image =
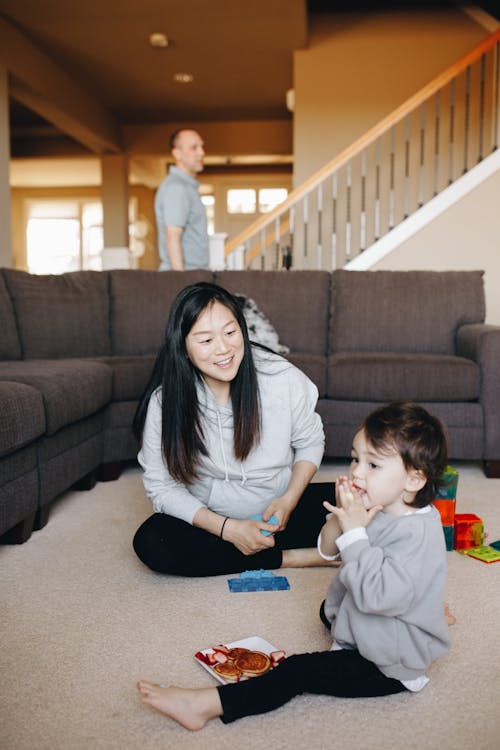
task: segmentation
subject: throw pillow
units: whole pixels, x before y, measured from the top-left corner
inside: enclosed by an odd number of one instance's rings
[[[264,345],[279,354],[287,354],[291,351],[289,347],[280,343],[278,333],[264,313],[260,311],[254,299],[238,294],[236,296],[242,308],[247,325],[250,339],[255,342]]]

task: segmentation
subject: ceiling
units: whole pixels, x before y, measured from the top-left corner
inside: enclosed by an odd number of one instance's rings
[[[307,43],[307,12],[305,0],[138,0],[86,0],[82,3],[54,0],[0,0],[0,16],[18,30],[119,123],[156,123],[176,121],[210,121],[289,117],[285,97],[292,84],[293,51]],[[42,114],[37,117],[15,95],[12,100],[11,123],[14,139],[27,135],[29,126],[37,128],[40,135],[47,120]],[[168,39],[167,47],[152,47],[149,42],[150,34],[164,33]],[[192,74],[192,83],[179,83],[174,80],[175,74]]]
[[[293,51],[307,45],[309,13],[378,9],[388,4],[408,7],[408,2],[393,3],[331,2],[327,0],[153,0],[83,0],[0,0],[0,64],[4,58],[9,74],[11,153],[13,158],[93,156],[120,151],[120,135],[124,125],[210,122],[277,119],[290,120],[292,116],[286,105],[286,93],[293,85]],[[164,33],[168,39],[167,47],[151,47],[149,40],[152,33]],[[193,80],[188,83],[176,82],[175,74],[190,74]]]

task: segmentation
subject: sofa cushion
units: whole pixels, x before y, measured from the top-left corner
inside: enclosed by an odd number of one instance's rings
[[[15,318],[11,300],[4,280],[3,273],[0,273],[0,318],[2,329],[0,339],[0,360],[5,360],[20,359],[21,355],[21,345],[19,340]]]
[[[4,269],[5,280],[12,298],[24,359],[85,357],[110,353],[109,333],[108,277],[106,273],[85,271],[53,275],[37,275],[11,269]]]
[[[246,271],[222,271],[216,273],[216,282],[235,294],[251,297],[266,316],[279,334],[280,342],[294,352],[301,352],[322,355],[326,355],[327,346],[328,316],[325,311],[329,309],[330,289],[330,273],[325,271],[302,271],[298,272],[250,270]]]
[[[446,429],[450,459],[464,459],[475,460],[483,457],[484,414],[481,405],[476,402],[461,403],[453,402],[422,402],[422,406],[442,421]],[[380,406],[380,402],[345,401],[324,399],[318,403],[318,409],[324,425],[327,449],[325,455],[332,457],[347,457],[351,455],[352,441],[355,432],[369,412]]]
[[[111,400],[112,386],[112,370],[106,364],[90,360],[73,359],[69,360],[33,360],[21,362],[4,362],[0,364],[0,381],[9,380],[27,384],[39,390],[43,398],[47,434],[52,435],[61,428],[93,414],[103,408]]]
[[[0,456],[5,456],[34,441],[45,433],[45,416],[42,396],[40,392],[31,386],[16,382],[2,381],[0,385]]]
[[[113,384],[112,399],[114,402],[121,401],[138,400],[144,391],[150,379],[156,359],[156,355],[144,355],[139,357],[127,356],[129,357],[108,357],[100,359],[110,367],[112,371],[112,380]]]
[[[453,271],[445,272],[423,271],[348,271],[340,269],[332,273],[332,298],[330,312],[330,354],[341,351],[418,352],[453,354],[455,349],[455,337],[457,329],[461,324],[483,322],[485,315],[485,304],[482,271]]]
[[[349,352],[332,355],[328,361],[328,397],[332,399],[385,402],[394,400],[437,401],[455,402],[477,400],[480,392],[480,370],[477,364],[471,360],[450,355],[381,353],[375,352]]]
[[[190,284],[200,281],[213,281],[213,274],[209,271],[169,271],[165,272],[134,270],[115,270],[110,272],[110,315],[111,353],[118,356],[129,355],[156,354],[162,345],[168,313],[175,297],[181,289]]]

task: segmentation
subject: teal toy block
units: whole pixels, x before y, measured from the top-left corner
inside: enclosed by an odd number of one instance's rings
[[[438,492],[438,498],[452,499],[456,499],[458,480],[458,471],[452,467],[448,465],[445,470],[441,478],[442,484]]]
[[[444,538],[445,536],[446,550],[451,552],[454,548],[454,526],[443,526]]]

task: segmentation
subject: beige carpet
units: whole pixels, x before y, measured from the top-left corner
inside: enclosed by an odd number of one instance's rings
[[[430,683],[420,695],[406,694],[387,698],[344,700],[307,695],[296,698],[284,708],[261,717],[250,717],[227,727],[216,719],[200,733],[192,734],[141,704],[134,684],[139,677],[197,687],[216,683],[193,658],[197,649],[257,634],[288,653],[329,648],[329,639],[316,614],[332,572],[327,569],[285,571],[291,585],[290,591],[229,594],[226,576],[201,580],[162,577],[149,572],[135,557],[130,544],[135,529],[150,512],[137,467],[130,467],[117,483],[100,484],[90,492],[70,492],[55,502],[48,525],[21,547],[0,547],[0,747],[4,750],[161,750],[168,748],[212,748],[238,750],[308,748],[439,750],[470,747],[476,750],[500,749],[500,716],[498,690],[500,671],[500,563],[487,565],[449,551],[448,597],[459,623],[452,628],[453,644],[450,656],[432,666]],[[475,512],[483,518],[491,541],[500,538],[500,480],[486,480],[478,464],[454,464],[460,471],[457,512]],[[323,468],[320,478],[329,479],[339,466]]]

